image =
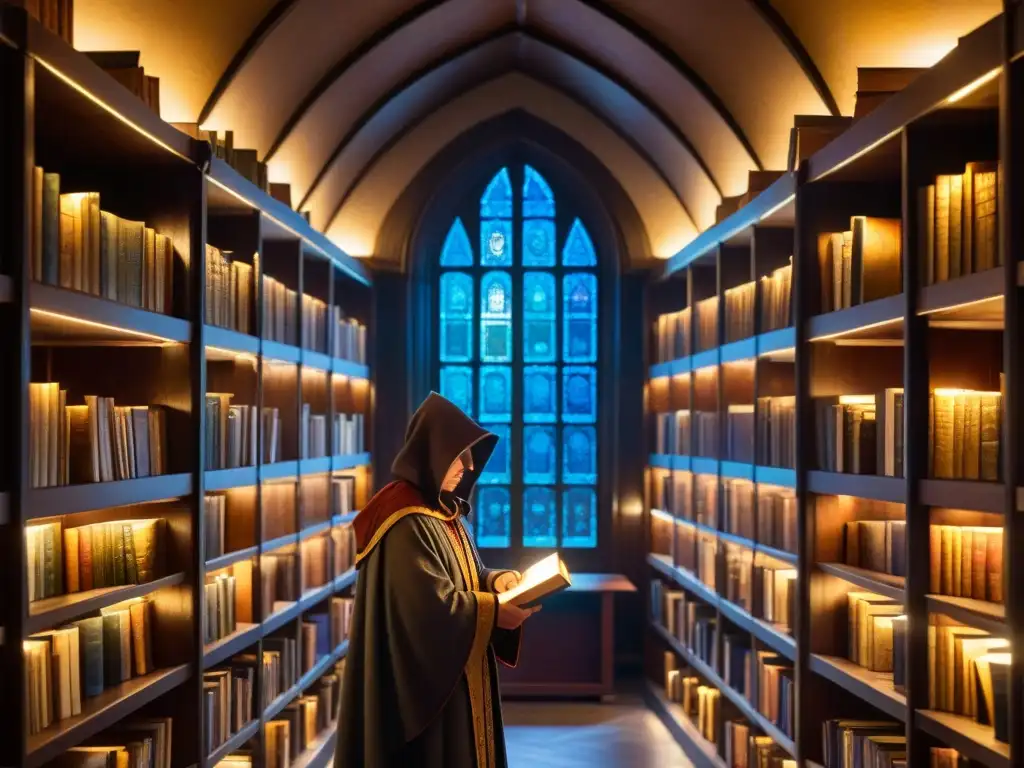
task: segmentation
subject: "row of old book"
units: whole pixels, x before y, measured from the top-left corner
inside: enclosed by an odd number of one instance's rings
[[[296,684],[300,676],[299,667],[300,663],[297,640],[293,636],[281,635],[264,639],[262,657],[262,709],[266,709],[280,696]]]
[[[330,533],[326,533],[305,539],[300,542],[302,572],[302,590],[307,590],[320,587],[332,580],[333,574],[331,563],[331,550],[333,543]]]
[[[204,434],[205,470],[216,470],[255,465],[258,454],[257,419],[257,407],[252,405],[231,405],[232,393],[207,393],[205,399],[206,416]],[[264,407],[264,415],[269,409]]]
[[[918,189],[918,245],[925,286],[1001,266],[997,237],[997,162],[967,162],[963,174],[942,174],[935,176],[934,183]]]
[[[229,130],[219,131],[201,129],[197,123],[174,122],[170,124],[180,131],[199,141],[205,141],[210,145],[213,156],[223,160],[242,176],[266,193],[274,186],[269,183],[266,163],[259,160],[257,150],[239,148],[234,145],[233,131]]]
[[[100,208],[99,192],[60,193],[60,176],[35,166],[32,178],[32,211],[30,232],[31,276],[36,281],[79,291],[160,313],[171,313],[173,306],[174,245],[169,236],[158,233],[144,222],[123,219]]]
[[[354,603],[353,598],[331,597],[327,612],[306,613],[300,626],[302,642],[302,668],[303,674],[310,672],[322,658],[330,654],[348,639],[351,625],[352,611]]]
[[[848,565],[871,571],[899,576],[905,576],[907,572],[906,545],[906,522],[902,520],[860,520],[847,522],[844,527],[844,562]]]
[[[725,303],[724,314],[724,339],[726,343],[747,339],[755,335],[755,307],[757,283],[752,281],[729,289],[724,290]]]
[[[721,755],[729,768],[796,768],[798,762],[791,757],[768,736],[758,734],[752,725],[743,720],[736,719],[724,722],[724,748]]]
[[[65,627],[32,635],[23,644],[24,666],[24,703],[28,735],[39,733],[58,721],[82,714],[83,699],[98,696],[107,688],[154,671],[152,641],[153,603],[146,598],[102,608],[100,616],[84,619]]]
[[[797,593],[796,584],[797,572],[792,566],[770,562],[755,562],[754,550],[727,543],[722,549],[725,582],[720,592],[726,599],[754,616],[787,632],[791,632],[795,622]]]
[[[733,689],[745,696],[765,718],[774,724],[785,734],[791,738],[794,728],[795,692],[793,663],[771,650],[759,650],[752,648],[749,634],[740,634],[725,632],[722,637],[723,681]]]
[[[899,673],[894,675],[894,685],[897,678],[902,679],[905,666],[904,643],[896,640],[905,637],[907,620],[902,603],[870,592],[852,591],[847,594],[848,619],[847,624],[848,645],[847,656],[850,661],[872,671],[883,673],[895,672],[899,667]]]
[[[124,768],[129,765],[133,768],[172,768],[172,719],[168,717],[130,717],[89,740],[90,744],[71,747],[49,764],[57,768]]]
[[[728,480],[723,482],[725,492],[722,529],[726,532],[754,541],[761,545],[788,552],[795,553],[797,548],[797,508],[795,492],[786,488],[764,485],[758,485],[756,511],[754,507],[754,483],[742,480]]]
[[[251,566],[208,575],[204,588],[204,611],[202,615],[202,629],[204,644],[208,645],[231,635],[236,629],[236,602],[240,593],[236,593],[236,573],[242,578],[243,582],[240,592],[243,598],[251,594]]]
[[[930,578],[929,589],[930,593],[1002,603],[1004,595],[1003,584],[1003,528],[997,527],[934,525],[930,525]]]
[[[850,220],[850,229],[842,232],[823,233],[818,235],[818,259],[821,293],[821,312],[825,313],[843,309],[902,293],[901,236],[901,223],[899,219],[853,216]]]
[[[292,763],[298,760],[303,752],[311,747],[318,735],[328,728],[334,720],[340,699],[341,685],[344,676],[345,660],[341,659],[331,672],[320,677],[304,695],[289,703],[275,719],[266,724],[266,747],[264,768],[287,768]]]
[[[29,384],[30,430],[29,472],[33,487],[49,487],[73,484],[122,480],[166,473],[166,420],[163,406],[115,406],[113,397],[85,395],[85,405],[67,405],[67,392],[55,382]]]
[[[227,666],[203,672],[203,715],[205,723],[205,754],[209,755],[232,736],[246,726],[255,716],[254,699],[256,680],[256,655],[243,655],[229,661]]]
[[[341,307],[335,305],[332,309],[335,331],[333,341],[333,357],[338,358],[365,365],[367,361],[367,327],[354,318],[345,316]]]
[[[328,444],[331,448],[331,455],[337,456],[354,455],[364,452],[365,428],[365,418],[363,414],[347,414],[339,413],[333,414],[333,430],[328,441],[327,426],[327,416],[320,414],[311,414],[311,404],[305,402],[302,406],[300,426],[300,457],[305,458],[316,458],[328,456]]]
[[[31,601],[101,588],[147,583],[163,575],[165,523],[163,519],[115,521],[65,528],[59,520],[25,527],[28,596]]]
[[[10,4],[26,9],[27,13],[38,21],[49,31],[59,36],[70,45],[74,45],[74,0],[9,0]]]
[[[309,295],[303,293],[302,318],[302,331],[303,347],[324,353],[328,353],[328,330],[329,326],[328,319],[331,313],[327,303]]]
[[[796,409],[794,396],[768,396],[757,398],[754,455],[758,464],[765,466],[792,468],[796,468]]]
[[[823,722],[823,751],[825,768],[908,768],[907,748],[904,723],[855,719],[830,719]],[[954,748],[931,746],[929,750],[929,768],[970,768],[977,764],[961,756]]]
[[[791,297],[792,289],[792,255],[789,264],[774,270],[771,274],[761,277],[761,315],[760,332],[763,333],[790,327],[792,323]]]
[[[929,453],[928,466],[932,477],[943,479],[958,479],[996,481],[1000,479],[1002,416],[1003,407],[1001,393],[965,390],[935,389],[929,396]],[[1001,390],[1003,377],[1000,373]]]
[[[903,393],[902,388],[888,388],[874,395],[840,395],[814,398],[817,462],[820,470],[833,472],[903,477],[904,436]]]
[[[755,463],[755,409],[753,404],[731,404],[727,406],[726,415],[725,459],[732,461],[750,464]]]
[[[693,447],[694,455],[702,457],[719,458],[719,414],[715,411],[693,411]]]
[[[86,56],[140,100],[159,117],[160,113],[160,97],[159,78],[145,73],[145,69],[141,64],[141,51],[84,51]]]
[[[262,335],[264,339],[294,346],[298,346],[299,336],[299,329],[297,321],[297,311],[299,304],[297,291],[291,289],[277,279],[263,275]]]
[[[650,585],[650,605],[652,617],[686,648],[714,668],[717,666],[717,649],[714,636],[717,614],[716,608],[692,597],[688,594],[679,590],[667,589],[661,581],[654,579]]]
[[[207,243],[205,250],[206,256],[205,271],[206,279],[205,294],[206,298],[204,318],[206,324],[230,329],[246,334],[251,333],[252,326],[254,290],[259,272],[259,254],[254,255],[252,264],[232,259],[231,251],[223,251]]]
[[[716,295],[696,302],[695,353],[714,349],[719,345],[718,334],[718,314],[719,300]]]
[[[679,311],[660,315],[655,323],[655,362],[662,363],[683,358],[691,355],[691,311],[689,307]]]

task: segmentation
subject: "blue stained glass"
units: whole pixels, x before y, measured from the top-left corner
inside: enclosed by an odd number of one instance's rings
[[[523,315],[523,360],[528,363],[541,362],[554,362],[556,352],[555,329],[555,280],[551,274],[538,272],[528,272],[524,274]]]
[[[499,362],[512,362],[512,285],[510,275],[505,272],[489,272],[483,276],[481,283],[481,360],[488,363]]]
[[[510,220],[500,219],[483,219],[480,226],[480,235],[481,265],[486,266],[511,266],[513,247],[512,224]]]
[[[446,398],[455,404],[469,416],[473,416],[473,373],[472,368],[465,366],[442,366],[440,374],[440,393]]]
[[[597,279],[595,275],[587,273],[573,273],[563,276],[563,358],[565,362],[575,363],[586,362],[597,362]]]
[[[473,251],[468,234],[460,218],[456,217],[449,230],[442,248],[440,262],[441,266],[452,267],[473,266]]]
[[[523,545],[527,547],[557,547],[557,529],[554,491],[550,488],[530,487],[525,490],[523,498]]]
[[[472,358],[472,324],[474,312],[473,297],[473,281],[469,275],[459,272],[449,272],[442,274],[440,282],[441,291],[440,358],[442,362],[469,362]]]
[[[557,480],[556,476],[555,439],[555,428],[550,426],[526,426],[523,432],[523,482],[527,484],[554,484]]]
[[[562,407],[562,420],[567,423],[595,423],[597,415],[597,405],[596,401],[597,381],[596,367],[588,366],[565,366],[562,371],[563,396]]]
[[[507,366],[481,366],[480,371],[480,389],[479,398],[480,402],[479,419],[482,422],[510,423],[512,419],[511,408],[511,395],[512,391],[511,368]]]
[[[493,433],[498,437],[498,441],[479,479],[480,484],[511,484],[511,428],[507,425],[484,425],[485,429]]]
[[[477,528],[476,544],[482,548],[507,548],[510,543],[510,493],[508,487],[480,486],[476,493],[476,502],[474,506],[474,514],[477,519]]]
[[[593,243],[586,229],[579,218],[575,218],[562,252],[562,262],[564,266],[579,267],[587,267],[596,266],[597,262]]]
[[[547,181],[531,165],[526,165],[524,172],[523,195],[523,217],[555,217],[555,202],[554,195]]]
[[[512,218],[512,187],[508,169],[503,167],[490,181],[480,201],[480,218]]]
[[[566,547],[588,548],[597,547],[597,505],[596,492],[589,488],[574,488],[563,491],[563,501],[562,508],[563,526],[561,546]]]
[[[550,219],[524,219],[523,224],[523,265],[530,267],[546,267],[555,266],[555,230],[554,221]]]
[[[563,468],[562,479],[564,484],[589,485],[596,484],[596,431],[594,427],[586,426],[566,426],[563,431],[563,455],[562,460]]]
[[[523,422],[528,423],[552,423],[556,421],[556,366],[524,366],[524,389]]]

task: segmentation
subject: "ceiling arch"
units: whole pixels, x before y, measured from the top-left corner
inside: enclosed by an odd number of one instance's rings
[[[381,226],[387,214],[404,189],[427,163],[462,133],[473,126],[514,109],[525,111],[572,137],[603,163],[625,191],[641,217],[654,255],[664,257],[672,254],[696,235],[697,230],[670,189],[653,168],[639,157],[633,148],[584,108],[555,89],[521,73],[509,73],[483,84],[448,102],[401,137],[372,167],[357,185],[327,229],[328,235],[348,252],[355,254],[375,254]]]

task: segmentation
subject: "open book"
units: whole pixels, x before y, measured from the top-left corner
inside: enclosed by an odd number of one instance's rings
[[[521,581],[516,587],[498,595],[498,602],[503,603],[511,603],[519,607],[526,607],[567,588],[572,584],[567,568],[557,553],[544,558],[523,572]]]

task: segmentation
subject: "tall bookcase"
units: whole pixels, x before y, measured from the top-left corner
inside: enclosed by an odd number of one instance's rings
[[[653,617],[649,631],[650,700],[699,765],[725,766],[721,753],[661,690],[661,657],[667,649],[703,684],[719,689],[726,716],[745,720],[803,767],[823,763],[822,723],[833,717],[880,719],[904,723],[908,766],[929,765],[931,747],[950,747],[982,766],[1024,766],[1024,592],[1020,591],[1024,554],[1020,493],[1024,455],[1019,437],[1024,426],[1021,297],[1024,230],[1019,212],[1024,182],[1024,13],[1012,2],[1005,13],[968,35],[941,61],[673,257],[649,287],[648,314],[652,328],[660,315],[684,313],[690,326],[668,355],[655,339],[646,395],[652,447],[659,414],[689,411],[691,441],[670,454],[652,452],[647,472],[651,579],[705,607],[717,625],[709,660],[694,652]],[[922,256],[928,226],[919,203],[919,192],[942,174],[963,174],[966,163],[998,161],[998,266],[929,285]],[[1006,640],[1013,657],[1009,675],[1009,740],[1005,744],[972,718],[930,708],[929,626],[951,623],[979,629]],[[903,477],[822,471],[817,452],[821,420],[816,398],[880,393],[902,387],[904,415]],[[855,214],[901,220],[902,292],[835,311],[822,306],[819,234],[848,230]],[[1003,393],[997,481],[936,478],[931,465],[929,400],[934,390],[953,388]],[[936,594],[930,577],[932,525],[1002,528],[1002,602]],[[906,690],[894,691],[892,674],[871,672],[847,660],[848,592],[867,591],[902,605],[907,621]],[[759,708],[756,678],[747,697],[725,682],[723,635],[743,638],[754,653],[764,650],[793,665],[793,723],[789,736]],[[795,615],[788,628],[763,620],[725,596],[727,551],[743,551],[752,563],[795,568]],[[752,406],[756,422],[765,397],[793,398],[795,455],[792,466],[773,466],[761,450],[749,445],[741,462],[729,455],[729,405]],[[725,528],[726,495],[734,482],[747,483],[753,501],[782,487],[795,496],[795,546],[788,552],[759,540],[758,531],[740,537]],[[905,576],[848,566],[844,554],[844,524],[857,520],[905,521]],[[783,329],[764,328],[761,318],[770,273],[793,255],[790,323]],[[741,339],[727,337],[731,311],[728,290],[755,280],[754,324]],[[700,454],[697,413],[717,413],[718,450]],[[701,574],[696,554],[703,540],[714,554],[713,575]],[[700,313],[715,315],[714,343],[701,345]],[[702,495],[701,484],[715,488],[717,497]]]
[[[332,356],[335,328],[316,351],[304,335],[300,300],[293,310],[297,344],[285,344],[262,336],[265,280],[269,276],[372,327],[372,282],[369,272],[291,211],[212,156],[209,144],[192,140],[165,123],[93,63],[17,9],[0,5],[0,75],[3,85],[0,233],[0,577],[5,589],[0,605],[0,765],[39,766],[136,714],[173,718],[173,766],[209,766],[243,745],[262,763],[265,724],[344,657],[348,643],[339,644],[264,708],[260,699],[264,683],[258,671],[253,718],[212,754],[204,753],[203,672],[243,651],[260,655],[265,637],[287,635],[299,640],[302,615],[353,586],[355,570],[329,575],[326,583],[310,587],[302,581],[304,542],[351,523],[353,512],[342,516],[332,503],[331,478],[354,477],[356,510],[371,492],[370,453],[331,455],[333,414],[362,413],[369,429],[374,406],[369,366]],[[33,166],[58,173],[69,191],[98,190],[105,210],[142,220],[172,238],[177,257],[171,312],[161,314],[30,279]],[[29,382],[59,380],[73,398],[91,390],[131,403],[161,404],[167,420],[167,474],[128,480],[37,488],[30,477]],[[105,607],[143,596],[153,601],[155,672],[116,685],[82,702],[82,713],[28,736],[22,693],[26,674],[21,641],[34,633],[93,615]],[[166,571],[152,582],[73,593],[30,602],[27,593],[25,526],[44,517],[69,526],[161,516],[167,520]],[[253,576],[253,620],[215,643],[205,644],[202,627],[206,575],[246,562],[256,575],[269,552],[294,552],[300,594],[261,616],[261,580]],[[231,392],[239,403],[279,408],[282,438],[279,462],[262,463],[262,442],[256,465],[206,471],[206,392]],[[251,335],[206,323],[206,244],[261,262],[252,297]],[[236,496],[235,541],[216,557],[206,557],[204,498],[220,492]],[[304,404],[326,417],[328,456],[303,458],[299,425]],[[322,732],[298,760],[301,766],[325,765],[333,754],[334,726]]]

